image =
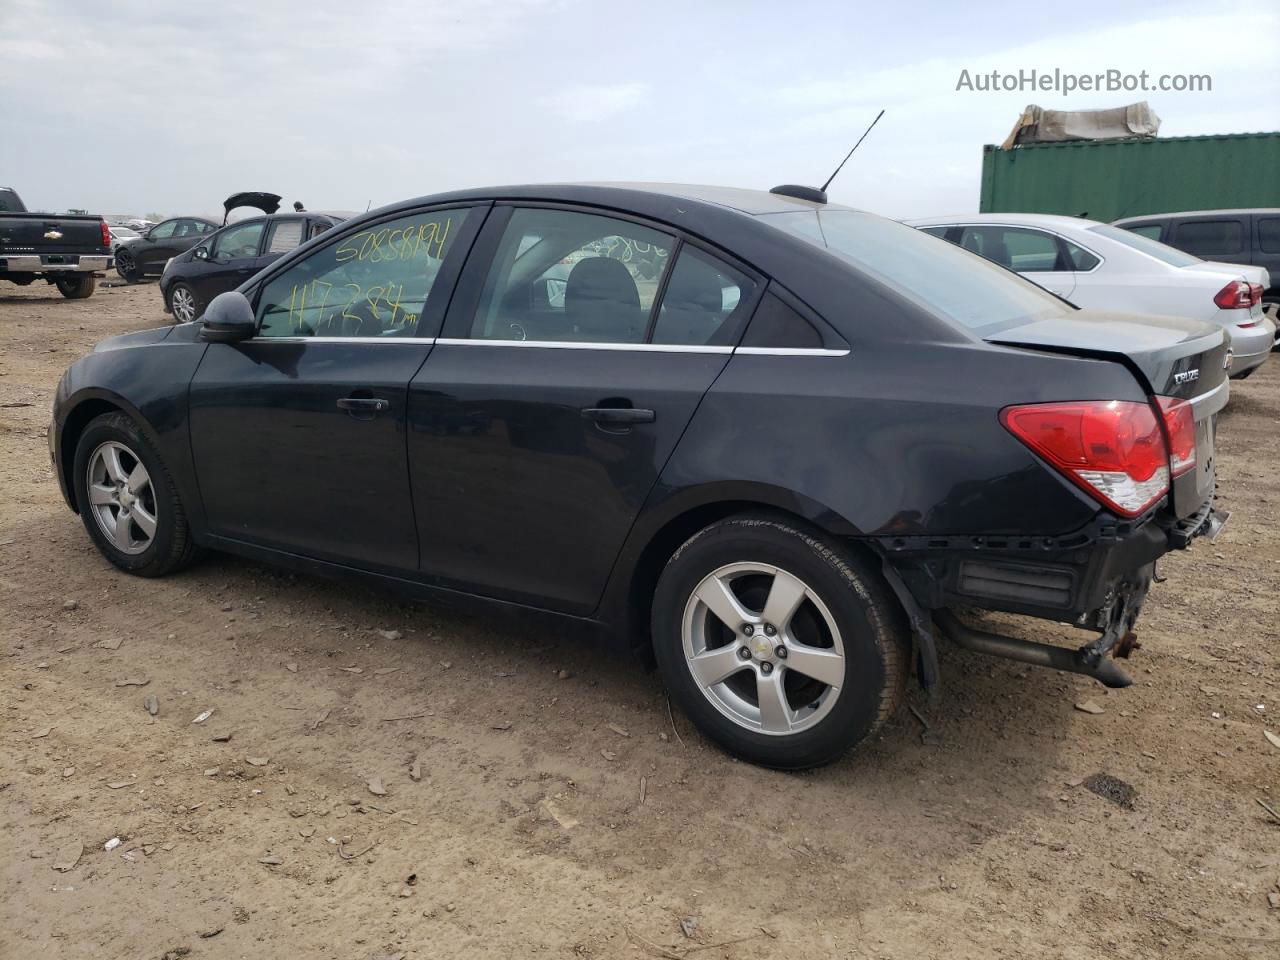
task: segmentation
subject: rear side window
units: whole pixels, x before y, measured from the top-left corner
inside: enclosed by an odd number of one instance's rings
[[[1073,270],[1081,272],[1090,271],[1100,263],[1100,259],[1095,255],[1068,240],[1063,239],[1062,242],[1065,246]]]
[[[1258,222],[1258,237],[1260,251],[1267,253],[1280,253],[1280,218],[1261,218]]]
[[[1063,314],[1071,308],[1036,285],[949,244],[941,244],[916,229],[875,215],[849,210],[814,210],[761,215],[760,220],[790,233],[841,258],[892,289],[970,330],[985,331],[1033,319]],[[876,322],[868,316],[864,322]]]
[[[1175,232],[1175,245],[1182,250],[1200,257],[1237,254],[1242,251],[1243,225],[1237,220],[1206,220],[1184,222],[1178,225]]]
[[[470,335],[476,339],[557,342],[640,343],[645,340],[653,305],[674,244],[674,238],[638,224],[603,216],[562,210],[525,208],[513,210],[486,280]]]
[[[227,228],[214,239],[212,257],[222,260],[251,258],[257,256],[264,225],[262,221]]]
[[[730,345],[736,341],[742,318],[749,304],[753,282],[739,271],[698,250],[685,245],[678,257],[665,290],[650,341],[658,344],[681,345]]]
[[[303,237],[303,221],[298,219],[276,220],[271,226],[268,236],[266,254],[281,254],[293,249],[301,244]]]
[[[821,334],[807,319],[772,292],[766,292],[753,316],[742,341],[743,347],[807,348],[820,348],[825,345]]]
[[[467,209],[420,213],[376,224],[341,238],[308,254],[271,279],[258,299],[259,337],[325,336],[330,337],[410,337],[416,335],[419,320],[447,253],[467,214]]]

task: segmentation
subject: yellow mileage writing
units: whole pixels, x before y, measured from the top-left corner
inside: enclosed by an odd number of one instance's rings
[[[336,250],[336,261],[340,263],[352,260],[375,262],[409,260],[419,256],[442,259],[452,224],[452,217],[399,227],[385,227],[356,233],[342,242]]]
[[[404,285],[392,283],[365,288],[355,283],[335,284],[316,278],[309,283],[292,286],[289,302],[288,326],[303,335],[370,335],[361,325],[376,324],[379,333],[398,328],[412,334],[418,321],[418,314],[402,303]],[[310,325],[306,317],[307,311],[315,311],[316,329],[307,329]]]

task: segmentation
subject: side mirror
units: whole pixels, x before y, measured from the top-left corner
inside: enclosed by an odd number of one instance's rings
[[[200,338],[208,342],[223,343],[238,342],[253,337],[257,329],[257,323],[252,306],[246,297],[238,291],[229,291],[218,295],[209,304],[202,317],[203,328],[200,333]]]
[[[197,247],[193,253],[193,258],[204,261],[209,260],[209,249],[203,246]]]

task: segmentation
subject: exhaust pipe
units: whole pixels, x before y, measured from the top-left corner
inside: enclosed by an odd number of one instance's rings
[[[1112,659],[1103,657],[1088,657],[1084,650],[1075,650],[1013,638],[973,628],[964,624],[949,610],[933,610],[934,619],[941,631],[958,646],[971,651],[1030,664],[1089,676],[1110,688],[1123,688],[1132,684],[1132,679]]]

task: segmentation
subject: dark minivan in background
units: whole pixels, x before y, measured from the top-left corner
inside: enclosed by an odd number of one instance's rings
[[[1164,243],[1205,260],[1261,266],[1269,272],[1270,284],[1263,294],[1264,304],[1271,305],[1273,312],[1280,307],[1280,208],[1256,208],[1180,212],[1126,218],[1114,221],[1114,225]]]

